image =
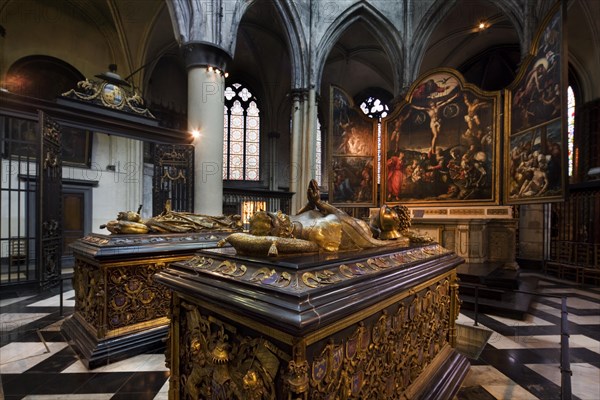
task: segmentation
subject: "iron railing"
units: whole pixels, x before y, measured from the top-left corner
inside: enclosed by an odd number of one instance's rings
[[[515,290],[511,291],[492,288],[480,284],[468,282],[461,282],[459,286],[471,288],[474,288],[474,326],[478,326],[479,302],[479,288],[484,289],[488,292],[494,292],[499,294],[514,293],[518,293],[531,295],[539,297],[561,298],[561,318],[560,333],[561,337],[560,346],[560,360],[561,382],[561,400],[572,400],[572,392],[571,381],[572,371],[570,367],[569,335],[568,322],[567,297],[563,296],[548,294],[543,294],[535,292],[519,290]]]

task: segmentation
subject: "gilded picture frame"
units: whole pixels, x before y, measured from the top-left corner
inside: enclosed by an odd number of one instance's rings
[[[486,204],[497,205],[500,199],[499,189],[500,185],[499,173],[501,133],[500,122],[501,92],[488,92],[466,82],[458,71],[447,68],[438,68],[423,74],[410,88],[405,101],[400,104],[389,117],[382,121],[382,151],[381,197],[383,202],[392,205],[400,204],[414,206],[440,205],[449,206]]]
[[[352,207],[357,206],[372,207],[377,205],[377,182],[376,177],[377,169],[377,120],[368,118],[354,103],[352,99],[343,89],[332,85],[330,89],[330,125],[328,145],[329,173],[329,202],[337,206]]]
[[[564,19],[563,5],[559,2],[550,11],[541,25],[531,46],[531,53],[523,63],[515,80],[505,91],[505,133],[504,154],[505,158],[504,185],[504,204],[513,204],[544,203],[564,200],[567,176],[566,115],[566,73],[567,73],[564,38],[562,34]]]

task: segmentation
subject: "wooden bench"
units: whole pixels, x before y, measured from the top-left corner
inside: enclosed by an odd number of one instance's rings
[[[597,284],[600,280],[600,244],[594,244],[581,242],[565,241],[556,241],[551,251],[550,259],[545,262],[545,272],[561,279],[572,280],[579,284],[585,284],[590,283]]]

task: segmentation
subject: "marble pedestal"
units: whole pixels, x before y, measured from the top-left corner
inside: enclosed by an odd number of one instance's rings
[[[409,208],[413,217],[412,224],[412,229],[430,236],[444,247],[454,251],[469,264],[483,264],[496,265],[506,269],[517,270],[519,266],[516,262],[516,234],[519,220],[512,218],[512,208],[503,206],[481,206],[479,207],[461,207]]]

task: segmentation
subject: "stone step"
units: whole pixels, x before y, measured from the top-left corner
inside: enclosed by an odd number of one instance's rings
[[[460,279],[459,296],[462,301],[462,309],[475,309],[475,285],[477,285],[477,292],[478,312],[502,316],[517,319],[524,319],[535,295],[521,292],[534,292],[537,288],[537,277],[519,277],[519,271],[503,269],[498,265],[470,265],[463,268],[459,267],[458,274]]]

